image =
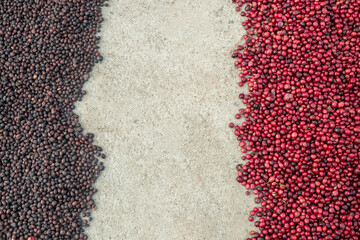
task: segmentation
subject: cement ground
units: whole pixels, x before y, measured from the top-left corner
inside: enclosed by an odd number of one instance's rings
[[[236,240],[245,239],[254,227],[248,221],[248,212],[253,204],[253,199],[244,195],[244,188],[235,181],[236,176],[235,165],[241,161],[239,149],[233,133],[228,127],[241,104],[237,96],[241,90],[237,86],[237,72],[233,66],[232,51],[242,39],[243,32],[240,15],[236,13],[231,0],[202,1],[198,0],[111,0],[103,10],[104,19],[101,35],[101,51],[105,60],[96,66],[89,81],[84,88],[89,92],[78,105],[76,110],[87,132],[93,132],[96,136],[96,144],[101,145],[108,156],[105,161],[106,168],[96,184],[99,191],[96,195],[97,209],[93,215],[94,219],[87,231],[90,240],[116,240],[129,239],[140,240],[215,239]]]

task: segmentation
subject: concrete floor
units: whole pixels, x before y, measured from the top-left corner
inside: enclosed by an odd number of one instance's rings
[[[96,195],[97,210],[87,232],[90,240],[131,239],[137,240],[208,239],[245,240],[250,230],[255,229],[248,221],[248,212],[253,204],[253,198],[244,195],[244,188],[235,181],[236,175],[235,167],[241,156],[234,135],[228,127],[239,107],[237,77],[230,54],[242,37],[241,16],[236,13],[231,0],[202,1],[198,0],[111,0],[108,7],[103,10],[105,20],[102,26],[101,51],[105,60],[96,66],[85,88],[88,93],[78,105],[77,110],[86,131],[96,133],[96,144],[102,146],[108,157],[105,161],[106,168],[96,184],[99,191]]]

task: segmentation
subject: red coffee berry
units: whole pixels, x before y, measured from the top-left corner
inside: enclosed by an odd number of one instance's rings
[[[242,24],[247,33],[244,37],[245,43],[234,50],[235,66],[240,70],[238,86],[248,85],[249,94],[238,94],[244,106],[235,117],[242,116],[244,120],[234,132],[242,153],[247,153],[241,158],[247,162],[237,169],[239,182],[256,195],[254,201],[262,207],[250,212],[249,220],[253,221],[255,216],[259,218],[255,223],[260,232],[252,234],[254,239],[360,239],[360,105],[360,1],[356,0],[343,1],[339,0],[312,1],[308,0],[276,1],[264,0],[232,1],[237,4],[236,9],[243,16],[247,18]],[[243,12],[240,7],[247,3]]]

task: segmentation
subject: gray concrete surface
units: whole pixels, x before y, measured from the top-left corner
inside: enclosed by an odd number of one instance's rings
[[[76,109],[86,130],[96,134],[96,143],[102,146],[108,157],[105,161],[106,168],[96,184],[99,191],[96,195],[97,206],[91,226],[87,230],[90,240],[131,239],[137,240],[206,239],[246,239],[248,232],[254,228],[248,221],[248,212],[253,202],[252,197],[245,197],[243,187],[235,181],[236,175],[234,167],[241,160],[236,140],[228,126],[239,107],[236,71],[233,67],[233,61],[230,57],[232,51],[242,38],[242,29],[239,15],[235,11],[231,0],[202,1],[198,0],[110,0],[110,7],[104,8],[104,19],[101,35],[101,51],[105,60],[96,66],[85,88],[88,92]]]

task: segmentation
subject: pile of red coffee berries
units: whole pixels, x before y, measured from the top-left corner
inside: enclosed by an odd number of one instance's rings
[[[234,51],[232,57],[236,59],[235,65],[241,72],[239,86],[248,84],[249,94],[238,95],[246,107],[240,110],[236,117],[245,120],[239,125],[229,124],[233,128],[246,162],[237,166],[238,176],[237,180],[256,196],[255,201],[261,205],[250,211],[249,221],[254,221],[259,230],[250,232],[252,239],[360,239],[360,48],[360,0],[275,0],[233,0],[242,16],[246,16],[247,20],[242,24],[246,31],[245,42]]]
[[[100,10],[105,0],[1,0],[0,5],[0,174],[0,239],[9,240],[30,240],[47,239],[51,240],[70,239],[87,239],[83,227],[88,225],[90,213],[96,208],[92,196],[96,191],[92,186],[103,167],[102,163],[97,161],[97,157],[105,157],[100,147],[93,145],[93,134],[85,134],[79,122],[78,116],[73,113],[74,105],[86,92],[81,90],[84,82],[89,78],[88,74],[95,63],[102,60],[97,45],[99,39],[96,35],[99,31],[102,19]]]

